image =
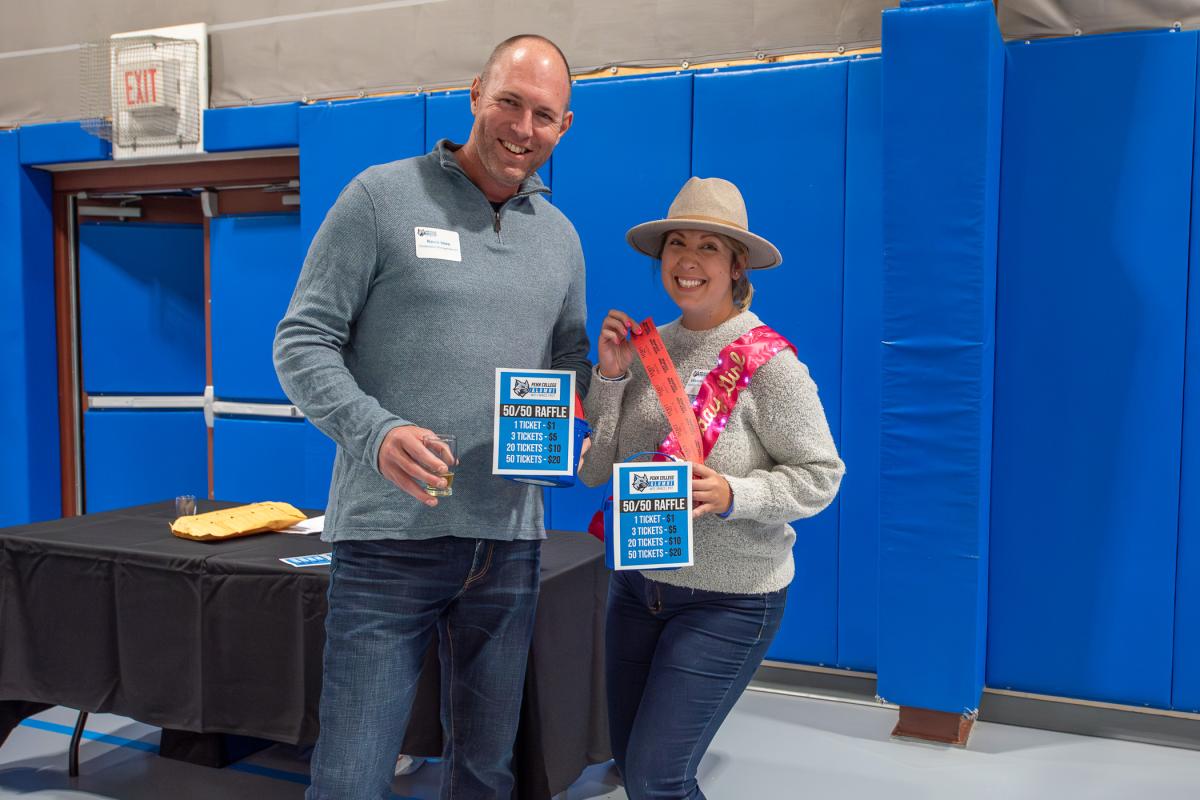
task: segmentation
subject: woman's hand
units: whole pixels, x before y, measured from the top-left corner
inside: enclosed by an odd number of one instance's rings
[[[693,463],[692,493],[694,505],[692,518],[698,518],[710,512],[720,514],[728,511],[732,502],[732,489],[724,476],[706,465]]]
[[[618,379],[627,373],[635,354],[635,350],[626,335],[631,331],[641,333],[641,326],[623,312],[614,309],[609,311],[602,324],[598,345],[599,361],[599,372],[604,378]]]

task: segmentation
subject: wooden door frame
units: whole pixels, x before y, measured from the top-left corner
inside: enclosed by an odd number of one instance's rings
[[[74,212],[79,198],[83,195],[196,190],[215,192],[218,213],[249,213],[296,212],[296,206],[284,206],[281,192],[263,192],[261,186],[298,186],[299,156],[295,154],[242,157],[232,153],[227,159],[129,165],[92,164],[54,168],[52,202],[56,332],[62,517],[83,513],[82,418],[88,402],[82,383],[78,277],[78,216]],[[198,198],[144,198],[142,223],[171,222],[195,222],[204,226],[204,287],[206,358],[206,385],[212,386],[211,272],[208,217],[200,212]],[[209,491],[212,495],[212,431],[208,431]],[[90,205],[115,205],[117,201],[103,198],[87,199]]]

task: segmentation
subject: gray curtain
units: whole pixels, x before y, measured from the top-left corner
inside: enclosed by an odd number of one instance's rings
[[[998,19],[1005,37],[1009,39],[1022,39],[1051,36],[1070,36],[1077,30],[1084,34],[1172,27],[1178,22],[1184,29],[1200,27],[1200,3],[1195,0],[1000,0],[997,4]]]
[[[140,0],[44,0],[35,4],[0,0],[0,125],[80,118],[79,43],[106,39],[112,33],[196,22],[210,25],[211,107],[468,84],[495,43],[516,33],[533,32],[548,36],[562,47],[576,71],[613,64],[659,66],[719,59],[877,45],[880,37],[880,11],[899,0],[608,0],[604,3],[567,0],[180,0],[171,3]]]
[[[880,44],[880,10],[899,5],[895,0],[509,0],[153,0],[0,0],[0,126],[81,118],[79,43],[104,40],[112,33],[196,22],[210,25],[211,105],[216,107],[468,84],[494,43],[518,32],[535,32],[549,36],[563,48],[577,72],[614,64],[658,66],[769,54],[860,48]],[[1005,36],[1010,39],[1146,28],[1200,26],[1200,3],[1195,0],[999,0],[998,17]]]

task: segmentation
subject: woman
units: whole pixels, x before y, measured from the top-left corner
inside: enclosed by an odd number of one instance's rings
[[[693,465],[693,566],[671,571],[615,572],[608,599],[606,661],[610,734],[613,753],[630,798],[704,798],[696,780],[696,768],[717,730],[761,662],[782,620],[787,587],[794,575],[790,521],[820,513],[835,497],[843,471],[814,383],[788,344],[748,310],[752,292],[746,271],[777,266],[782,258],[772,243],[748,231],[745,205],[736,186],[724,180],[690,178],[674,200],[666,218],[633,227],[626,236],[633,249],[661,260],[662,284],[682,315],[659,331],[682,381],[691,397],[712,398],[718,372],[708,377],[719,357],[760,364],[742,390],[722,427],[720,414],[705,433],[706,463]],[[599,360],[585,405],[594,441],[580,474],[593,487],[610,479],[613,464],[640,451],[662,450],[670,426],[626,334],[641,327],[623,311],[612,310],[605,319],[598,342]]]

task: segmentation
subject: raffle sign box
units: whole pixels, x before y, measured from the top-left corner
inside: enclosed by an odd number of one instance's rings
[[[492,473],[544,486],[559,486],[566,478],[573,484],[577,443],[574,433],[577,422],[574,415],[575,375],[574,371],[542,370],[521,370],[498,368],[496,374]]]
[[[693,565],[693,544],[691,518],[692,496],[691,488],[692,466],[688,461],[620,463],[613,466],[613,500],[611,534],[607,541],[608,566],[615,570],[638,569],[669,569]]]

